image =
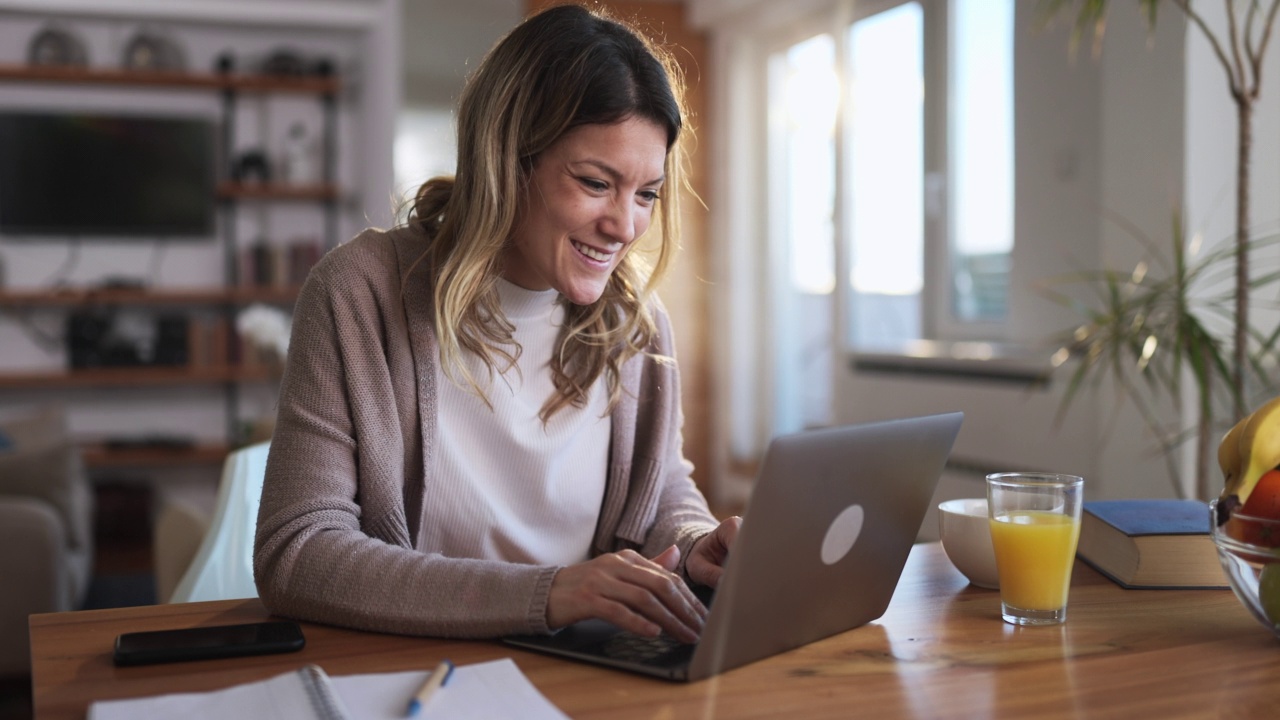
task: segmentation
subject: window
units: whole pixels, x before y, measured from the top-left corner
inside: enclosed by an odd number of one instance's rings
[[[770,173],[770,196],[785,200],[771,210],[771,232],[786,251],[781,264],[773,270],[773,282],[776,288],[775,331],[779,353],[775,360],[775,396],[773,404],[779,429],[792,430],[830,423],[830,383],[833,367],[833,292],[835,285],[836,124],[840,86],[836,66],[836,43],[830,34],[820,34],[795,44],[770,58],[770,144],[774,149],[769,164],[782,170]]]
[[[849,60],[846,78],[849,100],[845,115],[849,140],[847,210],[849,221],[849,326],[846,337],[855,347],[882,346],[921,336],[921,296],[924,274],[924,133],[923,8],[917,3],[907,3],[851,23],[847,32]]]
[[[774,240],[786,243],[792,290],[802,296],[833,293],[837,275],[848,283],[836,294],[843,307],[844,343],[857,348],[889,347],[923,337],[958,340],[998,337],[1007,309],[1009,258],[1013,242],[1012,0],[878,3],[834,33],[808,37],[773,53],[770,59],[770,168],[786,177],[772,178],[769,204]],[[806,306],[797,320],[814,322]]]
[[[721,286],[724,408],[732,460],[758,458],[769,436],[831,422],[838,416],[836,390],[847,376],[847,350],[895,349],[912,340],[1002,340],[1007,313],[1013,218],[1013,0],[838,0],[801,4],[760,2],[737,19],[741,24],[716,36],[717,63],[725,69],[717,135],[728,151],[716,161],[721,182],[712,212],[726,282]]]
[[[957,322],[1002,321],[1007,309],[1009,257],[1013,244],[1013,5],[1011,1],[977,0],[951,0],[954,17],[952,39],[952,121],[950,129],[951,200],[950,291],[950,312]]]

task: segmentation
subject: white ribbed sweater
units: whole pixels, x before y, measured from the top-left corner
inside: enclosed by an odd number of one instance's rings
[[[473,377],[484,386],[487,402],[470,389],[443,376],[438,378],[438,442],[434,466],[434,502],[426,503],[417,548],[451,557],[482,558],[541,565],[568,565],[588,559],[605,487],[610,424],[607,412],[607,390],[602,378],[593,385],[587,405],[564,407],[544,424],[539,415],[545,403],[556,393],[550,365],[563,322],[564,309],[555,290],[529,291],[500,279],[498,289],[504,316],[514,326],[513,340],[521,350],[514,367],[498,368],[504,372],[492,377],[480,357],[468,354],[463,357]]]

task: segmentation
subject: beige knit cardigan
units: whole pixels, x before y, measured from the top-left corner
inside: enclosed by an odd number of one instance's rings
[[[421,270],[409,271],[424,245],[416,230],[402,229],[366,232],[326,255],[309,276],[298,299],[258,519],[254,550],[254,575],[261,598],[273,613],[305,620],[382,632],[455,637],[493,637],[510,633],[547,633],[546,602],[557,567],[516,564],[480,558],[449,558],[416,545],[424,502],[432,502],[430,469],[437,436],[437,384],[442,381],[431,309],[431,290]],[[633,548],[649,557],[676,543],[686,558],[693,543],[717,524],[690,476],[693,467],[682,456],[679,375],[675,364],[641,355],[622,367],[623,398],[613,412],[607,484],[592,544],[593,555]],[[657,306],[658,334],[652,353],[674,358],[669,319]]]

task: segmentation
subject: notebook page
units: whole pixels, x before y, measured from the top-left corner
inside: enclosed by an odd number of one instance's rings
[[[244,684],[212,692],[171,694],[140,698],[93,702],[88,713],[88,720],[171,720],[175,718],[194,720],[233,718],[237,720],[296,720],[304,718],[317,718],[321,720],[349,720],[349,715],[334,701],[323,671],[313,665],[262,681]]]
[[[529,681],[510,658],[456,667],[446,685],[437,692],[417,716],[415,720],[503,720],[570,720],[567,716],[547,700]],[[403,720],[409,700],[421,686],[427,675],[427,670],[329,677],[330,684],[353,720]]]

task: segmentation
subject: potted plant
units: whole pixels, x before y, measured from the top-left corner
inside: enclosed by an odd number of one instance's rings
[[[1146,401],[1148,391],[1164,392],[1179,405],[1184,374],[1195,383],[1196,410],[1195,495],[1206,499],[1212,495],[1209,488],[1210,458],[1217,445],[1216,434],[1243,417],[1254,393],[1274,394],[1269,363],[1277,344],[1277,331],[1260,330],[1250,323],[1251,296],[1258,288],[1276,281],[1277,273],[1251,267],[1252,252],[1275,241],[1251,239],[1250,210],[1250,164],[1253,134],[1253,113],[1261,88],[1261,71],[1280,6],[1280,0],[1267,2],[1226,0],[1227,29],[1215,30],[1188,0],[1135,0],[1152,27],[1160,7],[1173,5],[1206,40],[1225,72],[1237,120],[1235,235],[1229,246],[1198,257],[1185,243],[1180,214],[1174,213],[1171,264],[1153,276],[1147,261],[1130,273],[1103,271],[1070,279],[1093,284],[1100,304],[1079,309],[1087,321],[1070,338],[1071,353],[1080,360],[1071,379],[1067,402],[1087,380],[1109,376],[1137,405],[1149,427],[1156,430],[1178,492],[1183,491],[1173,451],[1188,439],[1185,432],[1170,432]],[[1062,15],[1073,15],[1070,49],[1073,53],[1086,32],[1093,31],[1095,53],[1100,47],[1111,5],[1107,0],[1041,0],[1042,20],[1047,23]],[[1213,330],[1225,321],[1232,333],[1229,347]],[[1131,229],[1157,259],[1162,256],[1157,245]],[[1211,289],[1224,280],[1230,289],[1226,299]]]
[[[1075,309],[1085,321],[1059,339],[1063,349],[1057,359],[1074,358],[1061,412],[1065,412],[1082,388],[1107,377],[1135,407],[1155,437],[1176,493],[1185,494],[1176,452],[1188,440],[1196,441],[1194,495],[1206,500],[1217,494],[1210,486],[1211,468],[1220,435],[1236,421],[1231,406],[1233,365],[1224,343],[1210,328],[1233,315],[1234,287],[1214,292],[1233,271],[1236,248],[1230,245],[1201,253],[1184,241],[1180,216],[1175,215],[1170,236],[1171,254],[1162,253],[1159,244],[1129,227],[1130,233],[1144,246],[1146,258],[1131,270],[1100,270],[1055,278],[1042,289],[1049,298]],[[1248,330],[1252,343],[1245,361],[1252,397],[1277,394],[1272,363],[1280,328],[1265,330],[1253,327]],[[1181,427],[1183,384],[1189,377],[1194,386],[1196,424],[1190,434]],[[1280,269],[1270,268],[1249,280],[1251,292],[1280,281]],[[1172,420],[1151,400],[1155,397],[1169,398],[1177,410]],[[1086,285],[1093,293],[1087,301],[1063,290],[1063,286]],[[1280,244],[1280,237],[1251,239],[1250,250]]]

